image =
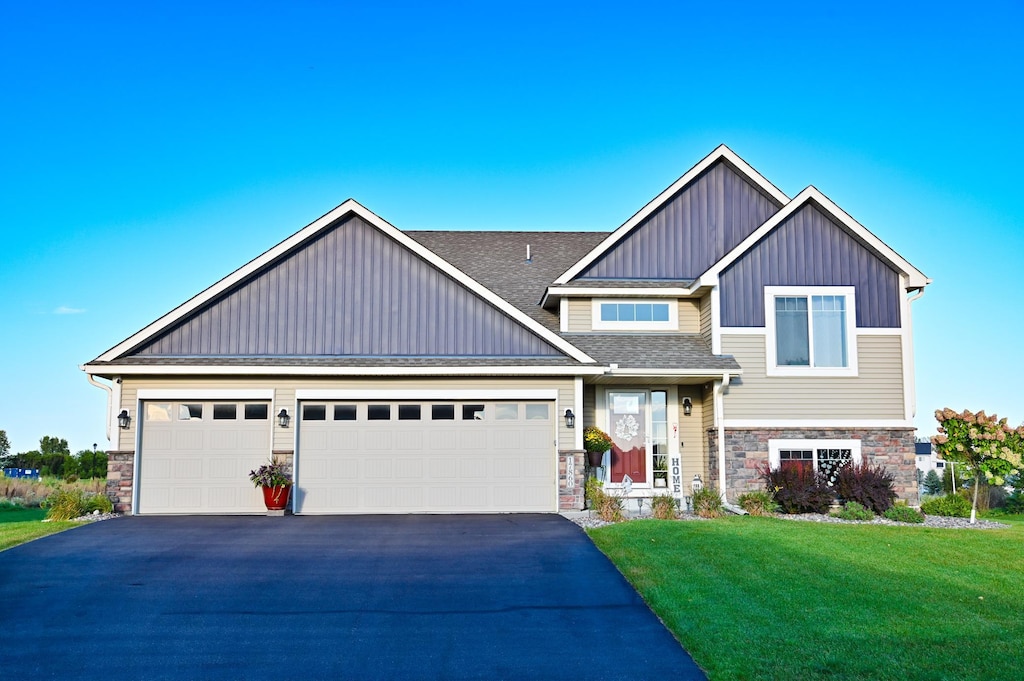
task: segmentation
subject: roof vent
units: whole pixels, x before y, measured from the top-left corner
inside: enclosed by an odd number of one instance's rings
[[[532,261],[531,251],[531,247],[528,243],[526,249],[526,263],[530,264]]]

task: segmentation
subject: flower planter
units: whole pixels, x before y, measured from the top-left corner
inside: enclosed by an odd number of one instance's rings
[[[291,485],[283,485],[274,487],[264,486],[262,488],[265,503],[267,510],[284,510],[289,500]]]
[[[602,463],[604,452],[600,452],[588,451],[587,454],[588,462],[591,467],[600,467]]]

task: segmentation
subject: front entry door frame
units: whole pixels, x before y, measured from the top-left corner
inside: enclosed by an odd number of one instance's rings
[[[654,487],[653,476],[654,455],[652,393],[656,391],[666,392],[666,407],[665,426],[667,430],[667,447],[665,453],[669,459],[678,461],[680,453],[678,391],[676,386],[623,386],[611,386],[597,391],[596,415],[599,426],[615,438],[616,424],[611,421],[613,395],[628,395],[632,393],[642,395],[645,406],[644,423],[639,425],[644,434],[644,478],[642,482],[634,479],[632,496],[646,496],[671,493],[671,469],[669,473],[669,481],[668,488]],[[607,452],[605,457],[599,478],[603,481],[608,489],[621,489],[621,478],[616,482],[612,482],[611,452]]]

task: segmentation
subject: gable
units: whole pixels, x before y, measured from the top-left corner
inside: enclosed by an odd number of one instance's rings
[[[348,214],[287,252],[123,356],[178,357],[182,356],[245,357],[329,356],[506,357],[562,357],[563,353],[462,284],[358,215]]]
[[[699,276],[779,210],[781,204],[752,183],[729,163],[720,159],[688,183],[587,268],[578,275],[577,280],[596,279],[691,280]]]
[[[721,325],[728,327],[761,327],[765,325],[763,286],[856,286],[856,324],[861,328],[876,327],[900,327],[900,274],[888,263],[813,201],[807,201],[721,272]]]

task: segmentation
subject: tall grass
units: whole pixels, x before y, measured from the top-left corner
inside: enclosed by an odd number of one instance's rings
[[[106,479],[99,479],[81,480],[73,482],[67,482],[54,477],[45,477],[38,480],[26,478],[14,478],[0,477],[0,498],[8,501],[16,505],[28,508],[38,508],[52,494],[60,490],[77,490],[87,494],[101,494],[105,491]]]

